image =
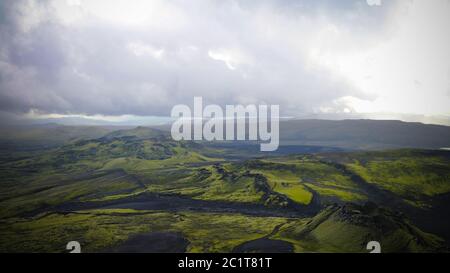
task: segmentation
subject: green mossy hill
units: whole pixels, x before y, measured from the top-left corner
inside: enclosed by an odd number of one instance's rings
[[[312,252],[369,252],[366,248],[368,242],[372,241],[376,241],[380,242],[382,252],[428,252],[445,251],[443,240],[436,236],[422,231],[413,225],[400,213],[393,212],[387,209],[379,207],[371,202],[361,206],[349,203],[341,206],[337,205],[332,205],[327,207],[311,219],[296,221],[284,226],[276,236],[277,237],[294,243],[296,247],[297,251]]]
[[[105,135],[102,139],[112,139],[117,138],[130,137],[140,139],[165,139],[171,136],[166,132],[157,129],[139,126],[133,129],[130,129],[118,130]]]

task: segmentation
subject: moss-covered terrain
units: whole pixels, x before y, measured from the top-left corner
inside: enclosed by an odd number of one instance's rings
[[[303,252],[367,252],[365,245],[372,240],[380,241],[385,252],[442,252],[448,247],[450,226],[447,220],[450,207],[450,153],[446,151],[418,150],[399,150],[376,152],[341,152],[248,158],[248,154],[239,158],[239,149],[234,150],[232,159],[226,157],[223,149],[192,142],[174,142],[162,131],[140,127],[135,129],[115,131],[93,139],[76,139],[54,147],[31,152],[4,152],[0,160],[0,252],[62,252],[67,241],[78,240],[86,252],[112,252],[126,249],[136,251],[169,251],[207,252],[258,251],[273,250]],[[135,241],[165,244],[165,248],[130,248]],[[172,246],[164,241],[180,245]]]

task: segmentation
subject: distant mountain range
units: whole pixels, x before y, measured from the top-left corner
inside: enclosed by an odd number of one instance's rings
[[[344,120],[340,121],[322,120],[292,120],[280,123],[280,137],[282,145],[308,145],[329,146],[353,149],[375,149],[398,148],[423,148],[436,149],[450,147],[450,126],[430,125],[419,123],[412,123],[399,121],[361,120]]]
[[[289,120],[280,123],[280,146],[311,146],[332,147],[353,150],[373,150],[397,148],[411,148],[438,149],[450,147],[450,126],[436,125],[431,125],[398,121],[362,120],[343,120],[339,121],[329,120]],[[111,126],[69,126],[54,124],[43,124],[45,125],[9,126],[0,128],[0,143],[11,145],[15,143],[34,145],[40,145],[48,147],[57,146],[71,141],[83,139],[90,139],[102,137],[127,136],[136,136],[142,138],[163,134],[169,135],[170,125],[147,127]]]
[[[450,148],[450,126],[425,124],[414,122],[406,122],[394,120],[329,120],[306,119],[302,120],[290,120],[280,122],[280,146],[316,146],[331,147],[347,149],[372,149],[374,150],[396,148],[416,148],[433,149]],[[171,130],[169,125],[151,127],[167,131]]]

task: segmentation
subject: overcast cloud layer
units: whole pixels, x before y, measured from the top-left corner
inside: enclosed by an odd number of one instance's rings
[[[229,104],[267,103],[280,104],[282,114],[290,116],[327,113],[404,113],[422,115],[450,115],[450,93],[450,0],[383,1],[381,7],[370,6],[363,0],[327,1],[323,0],[309,1],[238,1],[116,0],[54,0],[42,1],[20,0],[2,0],[0,4],[0,113],[47,115],[100,115],[104,116],[137,115],[168,116],[172,107],[178,103],[192,104],[193,96],[203,96],[206,103]]]

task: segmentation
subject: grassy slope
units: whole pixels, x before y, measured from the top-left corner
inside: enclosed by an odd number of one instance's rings
[[[161,211],[139,211],[127,209],[112,209],[94,210],[64,214],[49,214],[26,220],[9,219],[0,226],[0,252],[19,252],[23,251],[42,252],[64,252],[66,242],[73,240],[80,241],[84,252],[101,252],[119,245],[134,235],[152,232],[180,232],[189,242],[187,252],[229,252],[239,245],[249,241],[267,237],[292,243],[296,252],[368,252],[365,248],[368,241],[375,240],[380,241],[383,252],[424,252],[442,250],[442,239],[421,231],[409,224],[407,220],[379,208],[368,208],[353,206],[335,207],[327,208],[311,219],[291,219],[275,217],[258,217],[233,214],[183,212],[173,213]]]
[[[10,223],[0,225],[0,252],[12,251],[17,252],[25,251],[40,252],[65,252],[65,245],[68,241],[77,240],[82,244],[84,252],[102,251],[119,244],[135,234],[148,232],[165,231],[180,231],[190,242],[188,252],[229,252],[236,246],[244,242],[265,236],[270,233],[275,226],[285,222],[285,219],[268,217],[252,217],[235,214],[218,214],[185,212],[176,214],[160,211],[139,211],[114,209],[116,210],[94,210],[64,215],[58,214],[52,214],[33,220],[10,221]]]
[[[183,143],[175,143],[167,141],[159,142],[149,139],[144,140],[132,138],[110,138],[112,139],[84,140],[73,143],[19,160],[4,162],[0,165],[0,182],[2,190],[0,196],[0,216],[7,217],[47,206],[57,205],[69,201],[77,200],[82,201],[105,198],[114,195],[132,194],[146,189],[146,185],[139,179],[152,177],[153,170],[184,169],[183,164],[201,163],[213,160],[187,149]]]
[[[448,153],[439,152],[413,151],[408,150],[403,151],[360,153],[353,156],[353,161],[346,164],[349,168],[370,183],[374,184],[381,188],[388,190],[402,197],[409,202],[420,206],[425,204],[421,201],[430,197],[450,192],[450,157]]]
[[[268,178],[273,190],[286,195],[296,202],[308,205],[311,201],[313,191],[324,197],[331,197],[335,200],[346,201],[362,201],[367,199],[364,195],[352,181],[338,170],[315,159],[310,157],[305,158],[301,157],[288,157],[284,158],[268,159],[267,160],[255,162],[249,165],[249,169],[253,172],[261,173]]]
[[[372,205],[361,206],[353,205],[346,205],[342,207],[332,206],[326,208],[317,215],[310,219],[303,219],[289,223],[282,228],[274,237],[276,239],[282,239],[292,242],[295,246],[297,251],[302,252],[367,252],[366,247],[367,242],[374,240],[380,242],[383,252],[432,252],[439,249],[443,250],[443,240],[437,236],[423,232],[412,225],[404,218],[391,212]]]

